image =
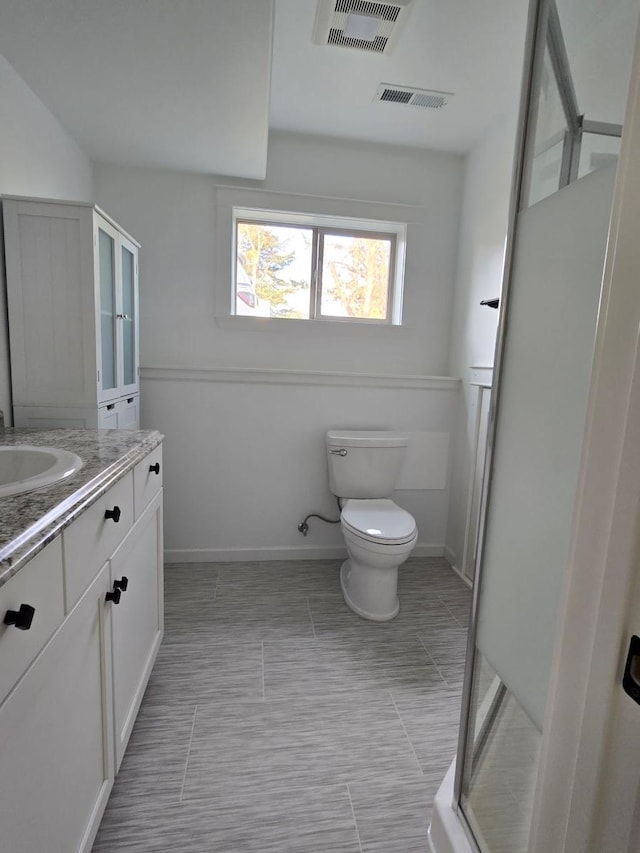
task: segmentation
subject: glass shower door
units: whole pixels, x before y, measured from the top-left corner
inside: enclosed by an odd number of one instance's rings
[[[456,805],[477,848],[486,853],[522,853],[527,850],[557,615],[568,558],[600,294],[616,168],[616,154],[628,88],[635,25],[638,0],[577,4],[567,0],[540,0],[537,11],[531,83],[526,111],[527,131],[511,228],[491,415],[488,461],[476,571],[476,583],[456,774]],[[615,56],[609,51],[613,25],[618,24]],[[600,137],[594,147],[590,134]]]

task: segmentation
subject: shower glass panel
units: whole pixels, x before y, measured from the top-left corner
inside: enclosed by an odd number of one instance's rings
[[[563,107],[559,88],[552,64],[548,45],[545,49],[540,88],[537,103],[537,112],[535,126],[534,151],[529,182],[528,204],[533,204],[556,192],[563,184],[563,160],[570,133]]]
[[[580,157],[578,171],[578,179],[597,170],[617,163],[620,150],[621,139],[619,137],[592,133],[583,132],[580,151]]]
[[[492,853],[526,853],[533,803],[540,739],[540,734],[514,696],[505,686],[484,656],[478,653],[476,657],[472,698],[473,738],[471,742],[467,773],[461,798],[461,802],[474,834],[481,848]]]
[[[522,174],[510,227],[507,270],[490,417],[490,437],[476,561],[476,586],[470,632],[455,785],[456,806],[471,837],[483,853],[526,853],[528,842],[558,609],[568,559],[601,287],[622,122],[627,95],[639,0],[594,0],[588,4],[564,0],[539,0],[531,81],[526,104],[526,138],[521,160]]]

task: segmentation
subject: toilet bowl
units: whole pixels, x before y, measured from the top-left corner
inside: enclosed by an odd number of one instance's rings
[[[340,576],[343,595],[346,603],[353,611],[364,618],[376,621],[385,621],[395,618],[399,609],[397,590],[398,568],[409,556],[415,545],[418,536],[415,521],[412,516],[389,499],[351,500],[344,501],[341,514],[341,526],[349,556],[342,566]]]
[[[341,585],[345,602],[358,615],[374,621],[386,621],[395,617],[400,609],[397,594],[398,568],[409,556],[416,543],[418,535],[414,518],[390,499],[399,477],[409,440],[408,435],[399,432],[380,430],[330,430],[325,436],[330,490],[339,499],[341,510],[341,526],[349,557],[341,567]]]

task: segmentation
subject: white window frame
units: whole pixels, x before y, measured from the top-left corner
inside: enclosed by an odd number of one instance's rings
[[[402,311],[407,227],[405,223],[323,215],[234,206],[232,210],[233,239],[232,252],[232,280],[230,314],[236,317],[237,232],[239,223],[254,223],[266,226],[285,226],[302,228],[313,231],[310,302],[310,318],[260,318],[266,320],[312,323],[343,323],[359,325],[389,326],[402,324]],[[389,239],[390,245],[389,280],[387,294],[387,309],[385,318],[341,317],[321,314],[322,283],[320,279],[322,267],[324,238],[328,235],[341,235],[374,239]]]

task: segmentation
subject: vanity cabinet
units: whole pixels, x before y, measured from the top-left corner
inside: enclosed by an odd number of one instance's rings
[[[157,447],[124,475],[0,589],[1,623],[8,609],[17,614],[23,603],[36,608],[27,631],[11,625],[0,624],[0,850],[12,853],[89,853],[140,706],[163,634],[162,447]]]
[[[110,584],[109,566],[105,564],[75,607],[0,708],[0,849],[12,853],[71,853],[90,849],[113,783],[111,659],[110,608],[104,603]]]
[[[138,243],[100,209],[89,204],[5,197],[2,204],[3,213],[14,419],[16,426],[93,428],[98,427],[137,428],[139,405],[138,276]]]
[[[131,733],[162,635],[163,594],[162,571],[162,506],[159,493],[140,517],[131,531],[110,560],[112,584],[126,584],[118,606],[113,608],[112,627],[114,718],[116,771],[119,768]]]

